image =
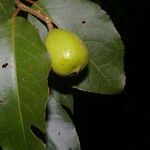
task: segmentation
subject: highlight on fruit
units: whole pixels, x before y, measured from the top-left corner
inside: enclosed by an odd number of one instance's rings
[[[48,33],[45,40],[45,44],[51,57],[52,63],[52,69],[57,75],[64,76],[68,76],[73,74],[77,74],[87,66],[89,57],[88,50],[85,44],[80,38],[80,37],[75,34],[75,33],[68,31],[64,29],[60,29],[52,28]]]

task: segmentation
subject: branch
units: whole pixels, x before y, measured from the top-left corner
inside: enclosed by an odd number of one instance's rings
[[[31,0],[25,0],[31,4],[34,4],[36,2]]]
[[[45,14],[38,10],[35,10],[27,6],[21,2],[19,1],[21,0],[15,0],[15,3],[18,8],[31,14],[35,16],[45,22],[47,25],[48,30],[51,30],[49,29],[53,28],[52,21],[49,16]]]
[[[16,17],[17,15],[21,10],[20,8],[16,8],[14,11],[14,12],[12,16],[12,17]]]

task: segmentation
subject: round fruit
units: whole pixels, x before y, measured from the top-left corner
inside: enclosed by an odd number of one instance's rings
[[[84,43],[77,35],[72,32],[62,29],[56,29],[54,28],[49,31],[45,41],[46,46],[51,57],[52,61],[52,68],[55,73],[61,76],[67,76],[78,72],[84,69],[88,62],[88,52],[87,48]]]

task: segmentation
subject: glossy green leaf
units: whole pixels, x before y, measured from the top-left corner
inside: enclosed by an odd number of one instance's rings
[[[80,145],[77,133],[76,132],[75,128],[71,120],[68,115],[65,111],[61,106],[60,102],[53,97],[53,92],[49,99],[48,105],[49,113],[47,125],[47,131],[48,137],[47,150],[80,150]]]
[[[92,2],[85,0],[40,0],[34,7],[42,10],[50,16],[51,16],[54,22],[61,27],[72,31],[78,34],[84,41],[88,47],[90,55],[89,65],[78,77],[78,82],[74,83],[74,88],[90,92],[105,94],[111,94],[120,92],[124,88],[125,82],[125,78],[123,66],[124,48],[120,36],[116,30],[111,20],[107,14],[96,4]],[[43,25],[43,29],[36,20],[33,21],[30,17],[30,21],[38,27],[43,39],[45,33],[43,32],[45,27]]]
[[[41,40],[37,31],[28,21],[20,18],[14,19],[14,18],[4,23],[0,24],[0,146],[5,150],[44,150],[44,146],[43,142],[34,135],[31,130],[31,124],[38,128],[44,133],[45,131],[45,119],[44,114],[47,101],[48,93],[47,80],[50,69],[50,59],[44,44]]]
[[[14,0],[0,0],[0,22],[4,21],[12,16],[14,9]]]

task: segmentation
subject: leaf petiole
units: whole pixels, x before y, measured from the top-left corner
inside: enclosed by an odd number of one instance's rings
[[[52,19],[47,15],[38,10],[35,10],[27,6],[21,2],[19,1],[21,0],[15,0],[15,3],[17,7],[18,7],[13,15],[14,16],[16,16],[19,11],[22,10],[27,12],[35,16],[45,22],[47,26],[47,27],[49,31],[52,27],[53,29]]]

